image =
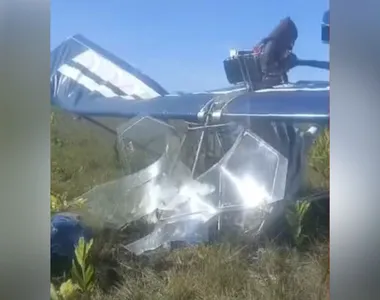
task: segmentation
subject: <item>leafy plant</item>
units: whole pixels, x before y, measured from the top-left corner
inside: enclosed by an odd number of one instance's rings
[[[71,275],[72,273],[72,279],[75,284],[77,284],[81,292],[86,294],[91,292],[94,287],[94,277],[95,273],[93,265],[89,262],[90,252],[93,245],[93,239],[86,243],[83,237],[79,239],[77,247],[75,249],[75,257],[73,261]]]
[[[51,284],[50,293],[50,299],[53,300],[73,300],[78,298],[80,290],[78,285],[74,284],[71,279],[69,279],[61,284],[58,290],[57,290],[53,284]]]
[[[50,207],[51,213],[56,213],[69,210],[71,208],[82,208],[85,204],[86,199],[81,198],[77,199],[74,201],[68,202],[65,197],[61,196],[57,196],[52,194],[50,196]]]
[[[68,202],[62,197],[56,196],[52,194],[50,196],[50,207],[51,213],[56,213],[62,211],[66,211],[69,206]]]
[[[297,201],[288,207],[286,215],[287,222],[290,228],[290,230],[293,240],[297,247],[301,246],[305,240],[306,236],[303,231],[303,222],[307,213],[310,209],[310,202],[304,201]]]
[[[50,289],[50,300],[59,300],[60,298],[58,292],[53,284],[51,282]]]
[[[75,249],[75,258],[73,259],[71,273],[71,278],[61,283],[58,289],[52,284],[50,290],[50,300],[65,300],[78,299],[80,294],[85,295],[89,295],[93,291],[94,287],[94,277],[95,273],[94,268],[91,263],[89,263],[90,250],[91,250],[93,244],[93,240],[86,242],[83,237],[79,239],[78,244]]]
[[[329,131],[327,128],[318,138],[315,143],[310,152],[309,166],[314,172],[318,174],[320,178],[318,181],[318,185],[323,188],[329,188],[330,163],[329,161],[330,147],[330,138]]]

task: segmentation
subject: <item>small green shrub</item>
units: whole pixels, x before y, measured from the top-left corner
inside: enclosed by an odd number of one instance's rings
[[[58,291],[53,284],[51,284],[50,293],[50,299],[53,300],[72,300],[77,299],[80,295],[80,291],[79,286],[73,283],[71,279],[68,279],[68,280],[64,282],[60,285]]]
[[[78,299],[79,296],[85,296],[89,297],[94,290],[95,286],[95,270],[93,265],[89,261],[91,250],[93,244],[93,240],[86,242],[84,238],[80,238],[77,245],[75,249],[75,256],[72,263],[71,278],[68,279],[60,284],[58,289],[51,283],[50,295],[51,294],[50,298],[56,300],[65,300]]]
[[[326,129],[318,138],[315,143],[310,152],[309,159],[309,163],[310,171],[315,175],[310,178],[312,186],[317,187],[324,189],[329,189],[330,169],[330,163],[329,159],[330,149],[330,134],[329,129]]]
[[[312,188],[327,190],[329,189],[329,175],[330,169],[329,162],[330,142],[329,129],[325,129],[317,139],[310,151],[309,158],[309,180]],[[322,203],[311,203],[307,201],[297,201],[288,206],[286,213],[286,218],[293,241],[297,247],[301,247],[304,244],[305,240],[310,238],[309,234],[312,233],[305,228],[306,224],[313,227],[317,227],[315,216],[309,212],[314,208]],[[328,202],[324,201],[323,205],[328,205]]]
[[[52,214],[62,212],[64,212],[75,209],[79,209],[84,205],[85,201],[85,199],[81,198],[76,199],[75,201],[71,201],[71,202],[67,201],[65,196],[63,196],[53,195],[51,192],[50,199],[50,210]]]
[[[65,198],[61,197],[51,194],[50,197],[50,209],[51,213],[55,213],[65,211],[68,209],[69,205]]]
[[[80,238],[77,246],[75,250],[75,258],[73,262],[72,269],[72,279],[79,287],[82,293],[88,294],[93,290],[94,286],[94,274],[95,274],[93,265],[89,263],[90,252],[93,244],[93,240],[90,240],[87,244],[84,239],[85,238]]]
[[[307,214],[310,209],[310,202],[304,201],[297,201],[288,206],[286,214],[286,217],[293,240],[293,241],[297,247],[301,247],[307,237],[303,230],[303,226],[304,220]]]

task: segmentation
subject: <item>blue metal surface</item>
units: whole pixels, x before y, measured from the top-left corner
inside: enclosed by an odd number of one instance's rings
[[[322,82],[300,82],[295,85],[270,89],[247,93],[237,97],[226,106],[222,115],[225,119],[246,117],[267,118],[277,120],[306,121],[304,120],[314,121],[327,122],[329,117],[329,84]]]

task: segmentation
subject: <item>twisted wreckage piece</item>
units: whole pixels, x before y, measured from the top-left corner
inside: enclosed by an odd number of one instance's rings
[[[65,222],[75,228],[76,233],[71,236],[78,238],[82,235],[86,227],[112,227],[117,230],[129,223],[149,216],[149,222],[155,224],[154,230],[146,236],[123,247],[138,255],[157,248],[169,242],[178,241],[186,241],[190,243],[196,243],[208,241],[207,222],[224,212],[233,211],[245,211],[259,208],[285,198],[288,175],[288,159],[258,136],[240,127],[240,131],[233,145],[225,154],[221,160],[197,178],[192,178],[192,172],[178,157],[182,147],[181,138],[172,131],[168,131],[165,138],[156,137],[162,141],[160,149],[162,153],[157,160],[147,167],[135,173],[98,186],[83,195],[84,205],[78,213],[82,221],[75,217],[53,216],[52,227],[58,232],[57,228]],[[60,255],[71,255],[70,248],[59,246],[66,243],[58,233],[52,236],[52,249]],[[150,118],[142,118],[150,121],[155,120]],[[155,127],[163,123],[158,121]],[[298,138],[302,141],[302,135]],[[300,173],[296,170],[292,173]],[[70,243],[74,245],[74,240]]]

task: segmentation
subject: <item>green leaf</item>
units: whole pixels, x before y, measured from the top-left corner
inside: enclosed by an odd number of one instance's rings
[[[88,259],[93,243],[93,239],[86,243],[84,238],[80,238],[77,246],[75,250],[75,259],[73,260],[72,271],[72,275],[74,280],[79,286],[82,292],[87,292],[92,289],[93,284],[95,271],[92,265],[88,264]]]
[[[81,289],[83,288],[84,284],[82,277],[82,273],[81,270],[78,269],[78,265],[73,260],[73,264],[71,272],[72,272],[72,277],[74,281],[78,284]]]
[[[296,229],[295,232],[295,233],[297,240],[300,236],[302,231],[302,226],[299,224]]]
[[[93,267],[92,266],[88,266],[85,272],[85,283],[86,287],[90,286],[93,281],[95,272]]]
[[[60,298],[56,289],[53,284],[51,284],[50,289],[50,299],[53,300],[60,300]]]
[[[86,247],[85,242],[83,237],[81,237],[78,242],[78,244],[75,250],[75,257],[77,262],[82,269],[86,268],[85,267],[86,253]]]

